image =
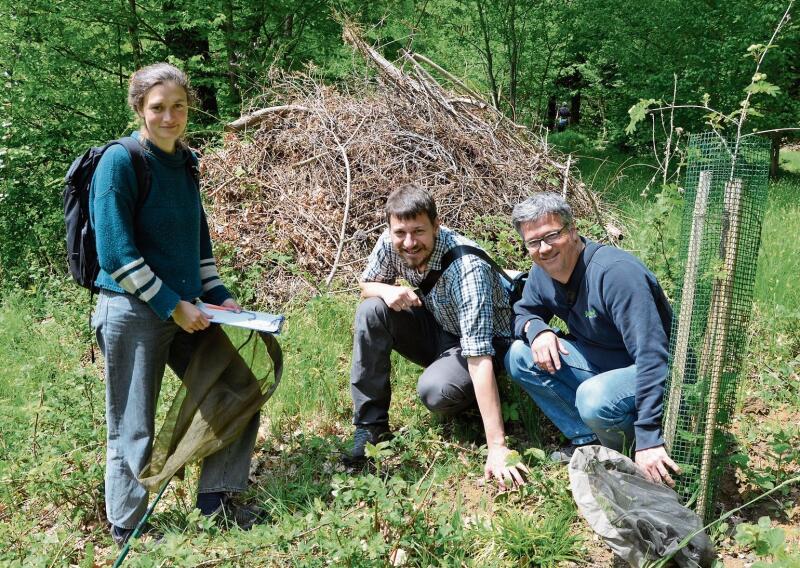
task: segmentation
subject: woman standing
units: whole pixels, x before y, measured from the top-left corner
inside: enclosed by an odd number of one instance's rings
[[[146,511],[147,492],[136,477],[149,460],[154,437],[154,417],[163,374],[167,363],[179,377],[183,376],[201,332],[210,326],[209,320],[192,302],[197,298],[237,310],[241,309],[220,280],[213,255],[207,222],[192,171],[198,160],[180,139],[186,129],[192,94],[186,74],[170,64],[160,63],[137,70],[129,80],[128,103],[140,119],[140,130],[131,134],[143,147],[152,182],[144,203],[140,204],[135,172],[128,152],[122,145],[113,145],[104,153],[93,178],[90,195],[91,219],[95,232],[100,271],[96,284],[101,290],[93,321],[98,343],[105,357],[107,440],[105,484],[106,509],[113,539],[122,546]],[[258,424],[257,415],[236,442],[204,459],[199,480],[197,506],[207,516],[227,507],[228,494],[245,490]]]

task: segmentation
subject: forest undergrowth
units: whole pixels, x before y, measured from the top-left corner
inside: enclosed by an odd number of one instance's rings
[[[224,531],[192,509],[196,468],[189,468],[185,481],[173,481],[152,521],[165,536],[160,542],[138,541],[125,564],[132,566],[528,566],[612,566],[611,553],[596,541],[574,507],[565,468],[548,463],[544,457],[562,441],[508,382],[503,382],[504,412],[511,445],[532,470],[526,487],[506,493],[482,481],[485,443],[475,415],[454,421],[437,421],[416,400],[416,366],[396,358],[391,423],[398,435],[374,449],[375,467],[355,475],[345,472],[338,459],[352,435],[348,384],[352,318],[357,300],[349,291],[297,302],[287,308],[287,325],[281,337],[286,367],[282,385],[264,410],[247,500],[265,511],[267,521],[248,532]],[[95,566],[112,562],[117,552],[108,535],[103,503],[104,416],[102,358],[91,359],[88,294],[80,293],[65,277],[44,282],[40,287],[4,295],[0,307],[0,484],[0,566]],[[800,268],[800,245],[790,236],[800,234],[800,179],[789,173],[770,186],[770,202],[763,230],[749,347],[733,431],[737,443],[717,506],[720,515],[777,486],[800,473],[800,289],[795,278]],[[649,176],[646,166],[628,167],[619,175],[620,155],[599,159],[586,153],[579,161],[583,176],[627,219],[624,246],[641,256],[662,279],[669,279],[671,258],[654,247],[654,227],[674,227],[680,218],[681,196],[641,191]],[[760,560],[774,566],[797,566],[800,516],[798,485],[789,485],[710,529],[726,566],[749,565]],[[179,381],[171,375],[165,382],[162,400],[170,398]]]

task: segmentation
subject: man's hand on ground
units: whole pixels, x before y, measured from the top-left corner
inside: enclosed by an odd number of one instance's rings
[[[535,364],[541,369],[549,373],[554,373],[561,368],[560,354],[567,355],[569,352],[553,331],[544,331],[535,337],[531,344],[532,357]]]
[[[421,301],[413,289],[403,286],[390,286],[383,292],[382,297],[388,307],[396,311],[400,311],[407,308],[415,306],[423,306]]]
[[[485,479],[490,480],[493,478],[497,479],[499,486],[503,489],[515,486],[520,486],[526,484],[524,475],[529,473],[527,468],[522,462],[511,466],[507,465],[507,458],[511,454],[511,450],[505,446],[496,446],[489,449],[485,469]]]
[[[644,472],[647,479],[654,483],[666,483],[669,487],[674,487],[675,483],[669,473],[668,468],[672,469],[676,474],[680,474],[681,470],[668,455],[663,445],[638,451],[635,454],[635,462]]]

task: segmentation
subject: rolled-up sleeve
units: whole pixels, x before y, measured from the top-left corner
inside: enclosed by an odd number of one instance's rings
[[[457,278],[450,279],[452,288],[451,293],[457,309],[460,332],[460,343],[464,357],[473,357],[496,354],[493,346],[494,328],[492,290],[492,280],[494,273],[491,267],[484,262],[468,257],[462,257],[464,261],[458,264],[459,274]]]
[[[367,260],[366,266],[359,280],[361,282],[376,282],[390,284],[396,283],[397,276],[390,258],[391,252],[391,243],[388,237],[388,233],[385,232],[378,240]]]

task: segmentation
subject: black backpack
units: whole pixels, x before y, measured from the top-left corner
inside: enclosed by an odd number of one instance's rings
[[[131,158],[139,190],[135,212],[139,211],[147,198],[151,187],[151,174],[145,156],[145,151],[139,142],[131,137],[123,137],[100,147],[93,147],[74,160],[65,177],[65,186],[63,194],[68,260],[71,275],[79,285],[97,293],[94,283],[99,272],[99,264],[97,256],[94,230],[91,225],[89,215],[89,195],[92,178],[103,153],[112,145],[119,144],[126,148]],[[199,191],[199,170],[197,157],[190,151],[190,160],[187,160],[187,168]]]
[[[458,245],[445,252],[442,258],[440,270],[431,270],[419,285],[419,289],[425,296],[431,291],[443,272],[449,267],[451,263],[462,256],[470,254],[476,256],[489,264],[504,280],[503,284],[509,292],[509,304],[512,308],[515,302],[521,299],[524,286],[528,276],[527,272],[520,272],[512,276],[499,266],[486,252],[479,248],[468,245]]]
[[[151,183],[151,176],[141,144],[131,137],[123,137],[100,147],[92,147],[73,161],[65,177],[65,186],[63,195],[68,261],[70,272],[73,278],[80,286],[96,292],[95,281],[99,272],[94,230],[91,225],[89,215],[89,196],[92,179],[98,164],[104,152],[113,145],[119,144],[126,148],[131,158],[139,189],[136,210],[139,210],[149,194]]]

